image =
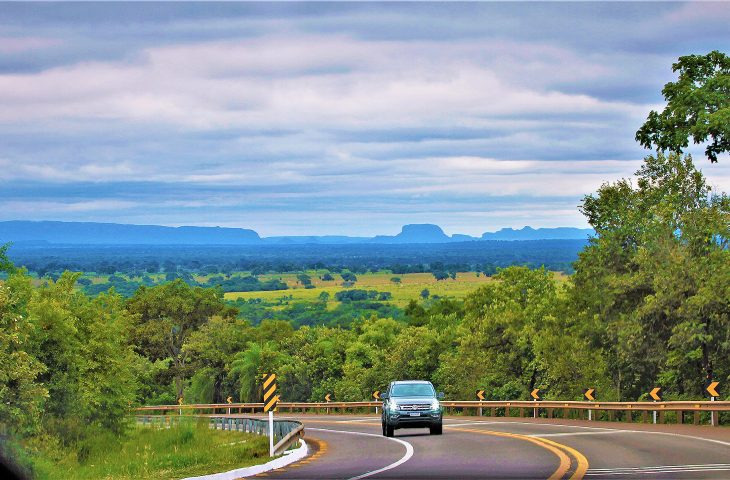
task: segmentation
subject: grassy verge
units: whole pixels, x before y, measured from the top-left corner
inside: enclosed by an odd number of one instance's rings
[[[134,479],[172,479],[220,472],[261,463],[268,461],[268,441],[266,437],[243,433],[208,429],[207,422],[197,423],[189,422],[170,428],[135,427],[124,437],[103,436],[95,437],[73,452],[61,453],[49,445],[42,446],[38,455],[33,455],[34,477],[40,479],[107,479],[111,480]]]

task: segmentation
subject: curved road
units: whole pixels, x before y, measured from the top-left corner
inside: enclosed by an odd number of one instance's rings
[[[560,420],[471,417],[446,418],[443,436],[430,436],[427,429],[397,429],[394,439],[381,436],[379,416],[295,416],[281,415],[277,418],[290,418],[304,421],[307,442],[314,448],[307,458],[285,468],[258,475],[254,478],[279,479],[476,479],[622,479],[641,478],[664,479],[730,479],[730,429],[680,425],[658,425]]]

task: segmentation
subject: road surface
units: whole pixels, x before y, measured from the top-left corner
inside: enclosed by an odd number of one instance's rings
[[[383,438],[378,416],[300,415],[283,414],[277,417],[297,419],[304,422],[307,441],[312,448],[311,456],[286,468],[253,477],[265,479],[362,479],[585,479],[589,480],[646,478],[651,479],[730,479],[730,428],[718,428],[684,425],[650,425],[610,422],[472,417],[453,417],[445,419],[443,436],[431,436],[426,429],[398,429],[394,438]]]

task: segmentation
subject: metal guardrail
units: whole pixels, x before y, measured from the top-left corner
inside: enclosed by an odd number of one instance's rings
[[[137,415],[137,422],[146,425],[172,426],[188,419],[203,418],[208,419],[211,428],[223,430],[251,433],[268,437],[269,433],[268,419],[263,419],[239,417],[196,415]],[[282,454],[292,443],[304,436],[304,428],[301,422],[289,420],[274,420],[274,455]]]
[[[694,415],[693,424],[700,424],[702,412],[730,412],[730,401],[674,401],[652,402],[601,402],[544,400],[536,401],[457,401],[442,400],[441,404],[447,413],[472,411],[477,415],[482,415],[485,409],[492,416],[515,416],[524,417],[527,410],[533,410],[533,416],[543,415],[548,418],[571,418],[576,415],[583,416],[589,411],[596,412],[603,412],[607,420],[634,421],[637,414],[644,423],[650,412],[658,412],[659,423],[663,423],[666,411],[676,413],[678,423],[686,423],[685,414],[691,411]],[[249,413],[253,414],[263,412],[263,403],[234,403],[232,404],[202,404],[146,406],[135,409],[138,415],[147,412],[161,414],[177,413],[181,415],[183,412],[213,415],[223,414],[228,415]],[[278,407],[279,412],[291,412],[338,413],[366,411],[380,407],[383,403],[372,401],[362,402],[279,402]],[[710,421],[714,425],[719,425],[719,415],[715,414]]]

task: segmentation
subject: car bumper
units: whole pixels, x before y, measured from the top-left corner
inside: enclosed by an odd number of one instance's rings
[[[429,427],[439,425],[442,423],[442,411],[426,411],[424,412],[419,412],[419,416],[414,416],[409,412],[388,412],[388,423],[395,428],[416,428]]]

